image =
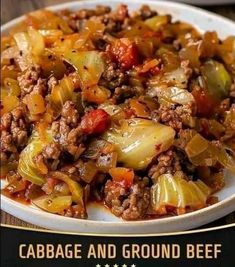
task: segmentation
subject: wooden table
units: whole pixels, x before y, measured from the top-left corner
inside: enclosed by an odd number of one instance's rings
[[[30,11],[48,6],[57,4],[65,2],[70,2],[63,0],[2,0],[2,19],[1,23],[3,24],[21,15]],[[227,5],[222,6],[218,6],[204,7],[206,9],[216,13],[227,17],[235,21],[235,5]],[[22,226],[27,227],[38,228],[37,226],[27,223],[6,213],[2,211],[1,214],[1,223]],[[208,225],[203,227],[209,227],[227,224],[235,222],[235,211],[233,213],[223,218]],[[69,0],[72,1],[74,0]],[[105,5],[105,0],[104,3]]]

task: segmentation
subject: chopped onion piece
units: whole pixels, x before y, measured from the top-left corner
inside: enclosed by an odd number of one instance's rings
[[[3,114],[11,111],[19,105],[19,101],[18,97],[17,97],[13,95],[8,95],[4,97],[3,98],[1,102],[2,107],[1,111],[1,115],[3,115]]]
[[[111,94],[109,90],[102,86],[100,86],[96,85],[88,88],[84,88],[82,94],[82,96],[85,101],[93,103],[100,104],[104,103],[109,98]]]
[[[157,96],[160,102],[177,103],[183,105],[193,102],[194,102],[194,98],[192,94],[185,89],[182,89],[178,87],[167,87],[161,86],[159,87],[154,87],[149,90],[148,93],[151,96]]]
[[[44,113],[46,109],[45,104],[44,98],[41,95],[37,94],[28,94],[26,100],[29,111],[31,115],[35,115]]]
[[[208,147],[209,146],[208,141],[199,134],[195,134],[197,135],[194,135],[185,148],[185,150],[189,158],[192,158],[200,154],[205,151]]]
[[[197,166],[213,166],[218,162],[226,168],[233,172],[235,172],[235,160],[228,154],[226,150],[223,146],[219,147],[212,143],[207,140],[199,134],[195,134],[192,138],[188,143],[185,148],[185,153],[186,151],[187,155],[192,163]]]
[[[166,15],[158,15],[156,16],[155,16],[146,20],[145,21],[144,23],[153,30],[155,31],[159,30],[162,26],[168,24],[170,20],[170,16]]]
[[[120,106],[112,104],[106,102],[102,104],[99,107],[99,108],[104,110],[105,111],[111,116],[112,116],[122,111],[122,108]]]
[[[186,74],[185,75],[185,70],[181,67],[178,68],[170,72],[167,72],[165,73],[163,78],[166,83],[170,85],[173,85],[180,88],[187,88],[188,80],[188,78]]]
[[[224,148],[222,149],[218,149],[216,155],[217,153],[218,160],[222,166],[223,165],[226,168],[234,173],[235,173],[235,160],[228,154]]]

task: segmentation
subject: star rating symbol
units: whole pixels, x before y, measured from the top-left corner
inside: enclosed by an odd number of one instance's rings
[[[127,267],[130,265],[123,264],[124,265],[120,265],[120,267]],[[112,267],[112,265],[107,264],[105,265],[103,266],[105,267]],[[119,265],[118,264],[114,264],[113,267],[119,267]],[[135,266],[137,265],[133,264],[129,266],[132,267],[137,267]],[[97,264],[96,267],[103,267],[99,264]]]

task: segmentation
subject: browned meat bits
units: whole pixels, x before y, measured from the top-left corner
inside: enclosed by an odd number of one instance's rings
[[[91,9],[51,11],[47,10],[40,10],[26,15],[25,19],[11,34],[2,37],[1,72],[1,175],[8,183],[3,193],[15,199],[25,200],[48,212],[64,216],[85,219],[90,217],[87,211],[88,202],[96,201],[108,208],[114,215],[126,220],[138,220],[193,211],[210,205],[213,193],[221,189],[225,183],[223,171],[227,169],[235,173],[234,155],[235,151],[235,67],[235,38],[231,36],[221,41],[216,32],[207,32],[200,34],[193,26],[181,21],[176,22],[167,14],[159,15],[157,11],[146,5],[131,13],[126,5],[121,5],[114,10],[107,6],[101,6]]]

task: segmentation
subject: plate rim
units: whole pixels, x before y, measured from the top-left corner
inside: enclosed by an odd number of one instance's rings
[[[235,194],[232,195],[217,203],[205,208],[178,216],[147,220],[133,221],[98,221],[87,219],[87,220],[64,217],[59,215],[48,213],[44,211],[31,208],[31,209],[26,205],[17,202],[5,196],[1,195],[1,209],[21,219],[32,223],[32,219],[26,219],[25,216],[34,215],[48,220],[55,219],[59,224],[62,223],[70,222],[70,224],[77,223],[77,225],[84,224],[87,232],[90,232],[88,228],[94,228],[94,226],[102,225],[109,228],[119,227],[122,233],[127,233],[128,228],[133,227],[132,232],[138,233],[137,229],[144,226],[145,229],[151,226],[156,226],[156,230],[158,233],[157,224],[164,224],[173,223],[177,224],[183,220],[192,219],[198,216],[204,217],[208,212],[221,209],[219,216],[211,216],[211,220],[206,220],[207,223],[218,219],[235,210]],[[201,16],[206,16],[212,20],[220,19],[230,26],[235,27],[235,22],[232,21],[224,17],[202,9],[197,7],[182,3],[177,3],[169,1],[147,0],[140,1],[136,0],[132,0],[130,4],[145,4],[162,5],[166,8],[177,8],[185,11],[189,10],[194,12]],[[44,8],[56,11],[65,8],[81,8],[83,4],[88,5],[94,5],[103,3],[103,0],[88,0],[90,1],[69,2],[46,7]],[[12,27],[24,19],[25,15],[23,15],[4,24],[1,28],[1,33],[5,33]],[[42,222],[37,223],[33,222],[34,224],[51,229],[58,229],[63,231],[60,226],[58,227],[51,227]],[[110,0],[110,3],[115,4],[125,3],[128,5],[128,0]],[[183,226],[184,230],[194,228],[189,226],[189,228]],[[17,211],[24,212],[22,216],[17,213]],[[205,223],[200,223],[196,225],[202,225]],[[145,230],[142,232],[146,233],[149,232]],[[104,232],[99,229],[99,233]],[[222,209],[224,206],[224,212]],[[172,231],[178,231],[177,229]]]
[[[70,233],[104,234],[108,235],[117,234],[124,235],[122,236],[128,235],[132,236],[137,234],[138,235],[160,233],[166,234],[194,229],[203,225],[209,223],[226,215],[235,210],[235,194],[213,205],[197,211],[178,216],[149,220],[136,221],[132,222],[126,221],[114,222],[104,221],[86,220],[66,217],[54,214],[48,213],[38,209],[28,208],[28,206],[20,203],[1,195],[1,209],[20,219],[21,219],[30,223],[47,229]],[[191,224],[186,225],[181,225],[180,222],[188,220]],[[171,224],[168,230],[157,229],[159,227],[168,228],[169,224]],[[208,220],[208,212],[212,212]],[[55,221],[52,227],[51,221]],[[193,220],[200,217],[200,220]],[[63,225],[67,225],[68,227],[63,227]]]
[[[214,19],[219,18],[225,22],[230,24],[231,26],[235,26],[235,22],[230,19],[223,16],[201,8],[196,6],[191,5],[188,3],[178,2],[159,0],[131,0],[131,3],[140,4],[140,5],[145,4],[159,4],[171,7],[177,7],[182,9],[189,10],[187,9],[193,10],[199,14],[207,16],[212,19]],[[57,11],[65,8],[69,8],[82,6],[82,4],[104,4],[103,0],[82,0],[80,1],[72,1],[54,5],[52,5],[44,7],[46,9]],[[24,19],[25,15],[23,15],[9,21],[1,26],[1,33],[6,31],[9,28],[13,26],[18,23]],[[124,3],[128,5],[129,4],[128,0],[109,0],[109,3],[115,3],[119,4]]]

